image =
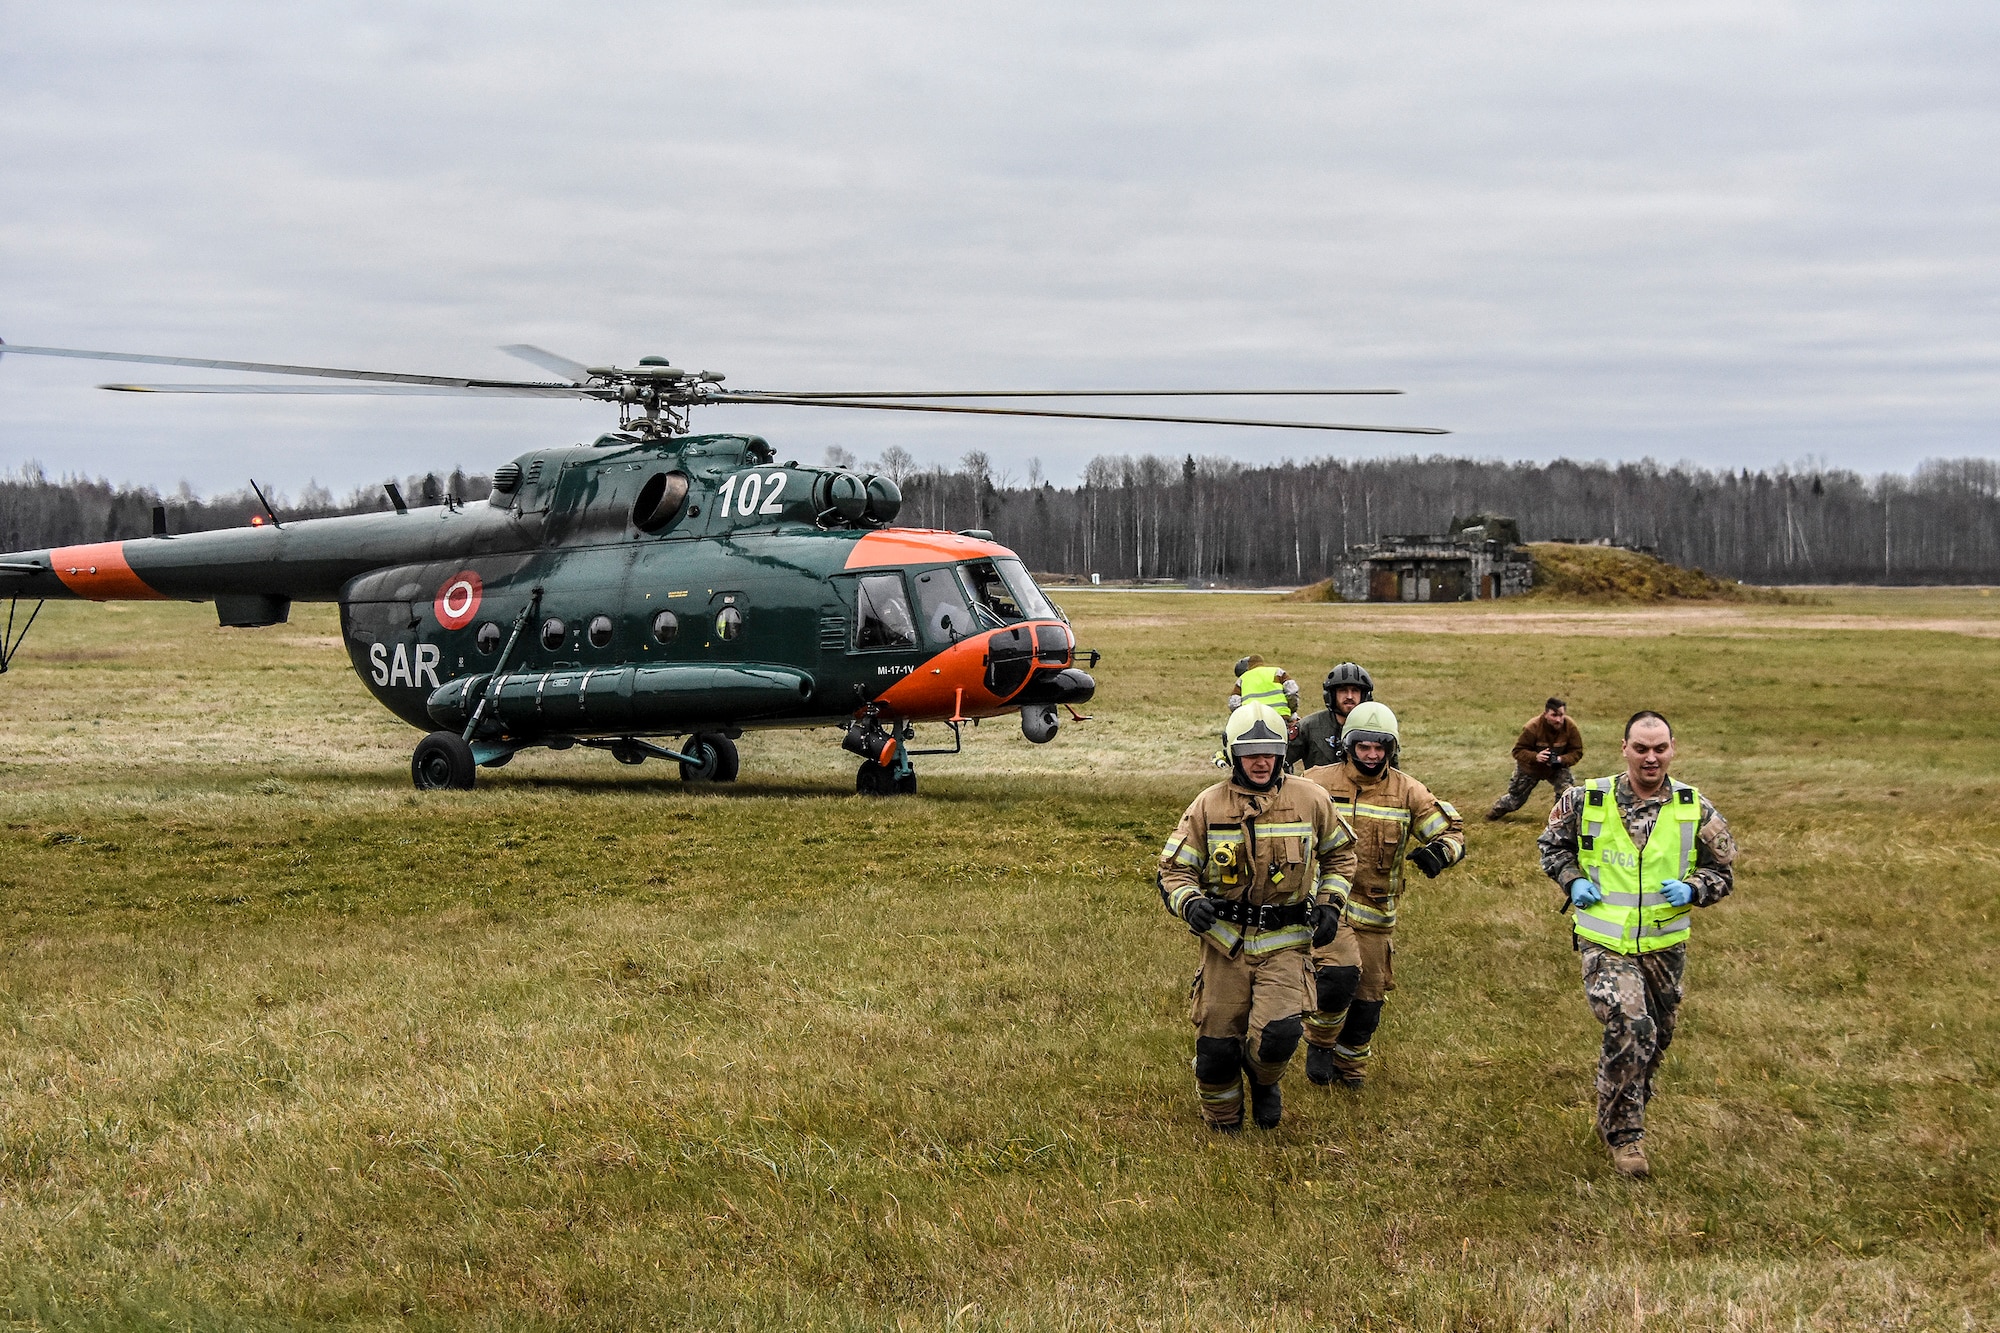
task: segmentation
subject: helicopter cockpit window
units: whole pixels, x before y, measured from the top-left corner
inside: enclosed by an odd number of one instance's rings
[[[950,569],[935,569],[915,575],[916,596],[919,612],[927,631],[934,642],[947,645],[976,631],[979,627],[972,617],[962,588]]]
[[[982,621],[980,628],[994,628],[1030,619],[1057,619],[1056,613],[1017,559],[1004,558],[972,562],[959,567],[971,596],[973,613]]]
[[[856,622],[854,646],[857,650],[913,647],[916,642],[915,628],[901,574],[889,573],[864,576],[856,583]]]
[[[678,518],[686,504],[690,483],[687,475],[677,471],[654,474],[643,484],[633,505],[632,520],[636,527],[647,533],[658,533]]]
[[[495,622],[489,621],[482,623],[476,633],[476,644],[479,651],[484,654],[492,654],[498,649],[502,641],[503,633],[501,626]]]
[[[567,629],[565,622],[558,618],[549,618],[543,622],[541,629],[541,641],[545,649],[552,651],[561,649],[566,641]]]
[[[613,636],[613,622],[609,616],[601,614],[592,618],[588,625],[587,634],[592,647],[603,648],[609,645]]]

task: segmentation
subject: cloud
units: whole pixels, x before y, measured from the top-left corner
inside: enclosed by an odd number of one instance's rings
[[[1992,454],[2000,388],[2000,185],[1985,167],[2000,146],[1999,18],[1971,5],[1348,5],[953,5],[367,6],[332,12],[228,4],[9,6],[0,45],[0,102],[11,144],[0,164],[0,337],[27,342],[455,373],[520,374],[493,345],[532,340],[593,363],[661,353],[749,388],[1393,384],[1409,397],[1341,404],[1341,418],[1453,427],[1445,447],[1479,456],[1689,459],[1721,467],[1815,456],[1867,470],[1906,467],[1924,455]],[[590,406],[414,400],[138,399],[93,393],[90,365],[0,360],[0,462],[210,488],[258,476],[345,486],[423,467],[485,467],[536,444],[588,437],[606,418]],[[1408,451],[1409,438],[882,418],[772,408],[713,410],[697,428],[758,430],[801,459],[840,443],[867,457],[894,442],[929,462],[979,449],[1020,470],[1031,456],[1065,480],[1095,451],[1228,452],[1246,458]]]

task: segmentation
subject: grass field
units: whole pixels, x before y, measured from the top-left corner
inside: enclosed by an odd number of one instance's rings
[[[748,737],[736,787],[690,792],[661,764],[628,770],[597,754],[527,754],[468,794],[415,794],[406,770],[413,734],[376,709],[347,669],[330,609],[302,608],[289,627],[223,632],[205,606],[51,606],[0,693],[0,881],[8,922],[0,1000],[0,1304],[17,1326],[77,1328],[868,1328],[1969,1329],[2000,1325],[2000,598],[1977,590],[1823,591],[1801,604],[1640,609],[1340,607],[1244,596],[1069,592],[1082,639],[1106,651],[1094,719],[1035,749],[1006,724],[980,728],[962,758],[927,761],[917,799],[864,801],[831,732]],[[1356,1097],[1288,1080],[1285,1127],[1216,1142],[1196,1122],[1184,1004],[1194,946],[1158,908],[1150,862],[1182,806],[1206,782],[1230,660],[1255,649],[1311,680],[1348,656],[1368,664],[1405,725],[1407,767],[1472,816],[1470,862],[1409,893],[1372,1086]],[[1651,1182],[1617,1179],[1590,1131],[1595,1040],[1554,894],[1532,859],[1546,794],[1501,826],[1476,818],[1507,778],[1512,734],[1552,690],[1573,701],[1596,772],[1613,768],[1617,722],[1643,705],[1676,719],[1683,776],[1714,796],[1742,843],[1736,895],[1698,919],[1683,1026],[1650,1116]]]

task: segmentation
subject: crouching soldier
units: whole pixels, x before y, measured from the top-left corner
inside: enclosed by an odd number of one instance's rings
[[[1354,834],[1320,786],[1283,774],[1287,739],[1285,721],[1268,705],[1249,702],[1232,714],[1225,735],[1232,776],[1206,790],[1189,806],[1159,858],[1159,886],[1164,903],[1200,940],[1200,963],[1192,990],[1191,1018],[1196,1031],[1194,1068],[1204,1120],[1219,1132],[1242,1128],[1244,1080],[1247,1074],[1252,1118],[1263,1129],[1278,1125],[1282,1109],[1279,1082],[1301,1039],[1312,992],[1310,953],[1315,934],[1336,930],[1355,867]]]
[[[1403,881],[1405,856],[1430,878],[1465,858],[1464,826],[1458,811],[1394,765],[1399,753],[1399,724],[1387,705],[1370,701],[1352,709],[1343,732],[1347,758],[1339,764],[1312,768],[1304,775],[1328,791],[1337,811],[1349,821],[1357,839],[1357,867],[1344,918],[1349,928],[1314,949],[1316,1006],[1306,1021],[1308,1078],[1322,1086],[1338,1080],[1351,1089],[1363,1086],[1387,992],[1393,989],[1392,938]]]

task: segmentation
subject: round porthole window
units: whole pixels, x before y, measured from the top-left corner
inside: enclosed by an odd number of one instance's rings
[[[566,641],[567,628],[565,622],[559,618],[552,617],[544,621],[541,628],[541,641],[545,649],[552,651],[561,649]]]
[[[482,624],[476,632],[476,646],[481,653],[490,655],[498,649],[502,641],[503,631],[497,623],[489,621]]]
[[[611,643],[613,635],[613,622],[609,616],[600,614],[592,618],[588,626],[587,632],[590,644],[596,648],[605,648]]]
[[[677,635],[679,627],[678,617],[672,611],[661,611],[654,618],[652,624],[652,634],[658,642],[664,644],[672,642]]]
[[[724,641],[733,641],[740,636],[743,623],[743,616],[741,610],[734,606],[725,606],[716,617],[716,635]]]

